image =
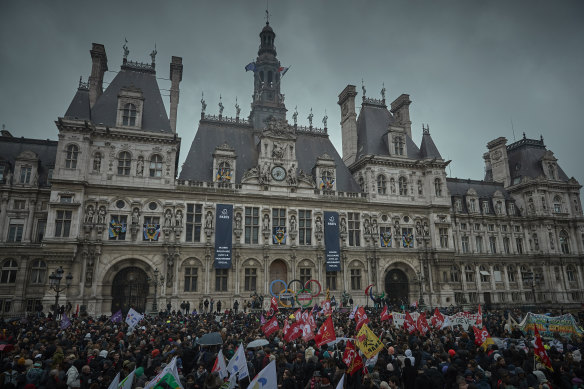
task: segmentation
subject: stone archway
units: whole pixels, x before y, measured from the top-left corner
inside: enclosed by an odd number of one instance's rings
[[[274,261],[270,264],[268,285],[275,280],[282,280],[287,283],[287,267],[286,263],[282,260],[279,259]],[[278,294],[284,289],[284,285],[280,283],[275,283],[273,289],[274,294]]]
[[[409,281],[407,276],[405,272],[399,269],[393,269],[388,271],[385,278],[385,288],[386,298],[390,304],[398,306],[404,305],[409,306]]]
[[[114,276],[111,289],[112,302],[111,311],[114,313],[121,309],[124,316],[131,307],[141,313],[146,312],[146,304],[149,290],[148,283],[148,277],[145,271],[138,267],[132,266],[121,270]]]

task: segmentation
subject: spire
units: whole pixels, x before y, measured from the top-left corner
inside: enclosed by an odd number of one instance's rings
[[[441,160],[442,158],[430,134],[429,128],[429,124],[422,124],[423,135],[421,144],[420,149],[420,155],[422,159],[431,158],[439,159]]]

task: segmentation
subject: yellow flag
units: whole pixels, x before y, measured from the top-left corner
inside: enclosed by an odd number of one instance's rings
[[[380,340],[369,328],[365,323],[359,331],[357,335],[356,344],[366,357],[368,359],[374,356],[384,348],[383,344]]]
[[[485,352],[490,344],[491,345],[495,344],[494,340],[489,336],[481,345],[481,346]]]

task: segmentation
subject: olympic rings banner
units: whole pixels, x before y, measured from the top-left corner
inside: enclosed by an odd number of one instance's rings
[[[325,241],[326,263],[326,271],[328,272],[341,271],[340,254],[339,229],[339,217],[337,212],[324,211],[325,227]]]
[[[313,299],[317,297],[321,294],[322,290],[321,284],[316,280],[312,279],[303,284],[300,280],[296,279],[288,283],[283,280],[273,280],[270,284],[269,291],[271,295],[279,300],[280,305],[287,308],[294,307],[296,301],[301,308],[306,308],[312,306]],[[274,285],[279,285],[278,292],[274,292]]]
[[[215,239],[215,246],[214,269],[227,269],[232,267],[232,227],[233,205],[217,204],[216,206]]]

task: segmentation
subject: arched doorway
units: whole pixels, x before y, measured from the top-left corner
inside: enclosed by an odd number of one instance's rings
[[[282,280],[287,283],[287,267],[285,262],[281,260],[275,260],[270,266],[270,270],[269,272],[270,276],[269,280],[269,284],[275,280]],[[284,285],[281,283],[277,283],[273,285],[273,290],[274,294],[280,293],[284,289]]]
[[[111,311],[114,313],[121,309],[124,316],[130,307],[141,313],[145,313],[146,309],[146,303],[149,291],[148,284],[148,277],[144,270],[137,267],[127,267],[118,272],[115,276],[112,283],[112,306]]]
[[[388,272],[385,278],[385,292],[388,300],[390,304],[399,306],[403,304],[407,306],[409,305],[409,284],[407,276],[404,271],[397,269],[393,269]]]

